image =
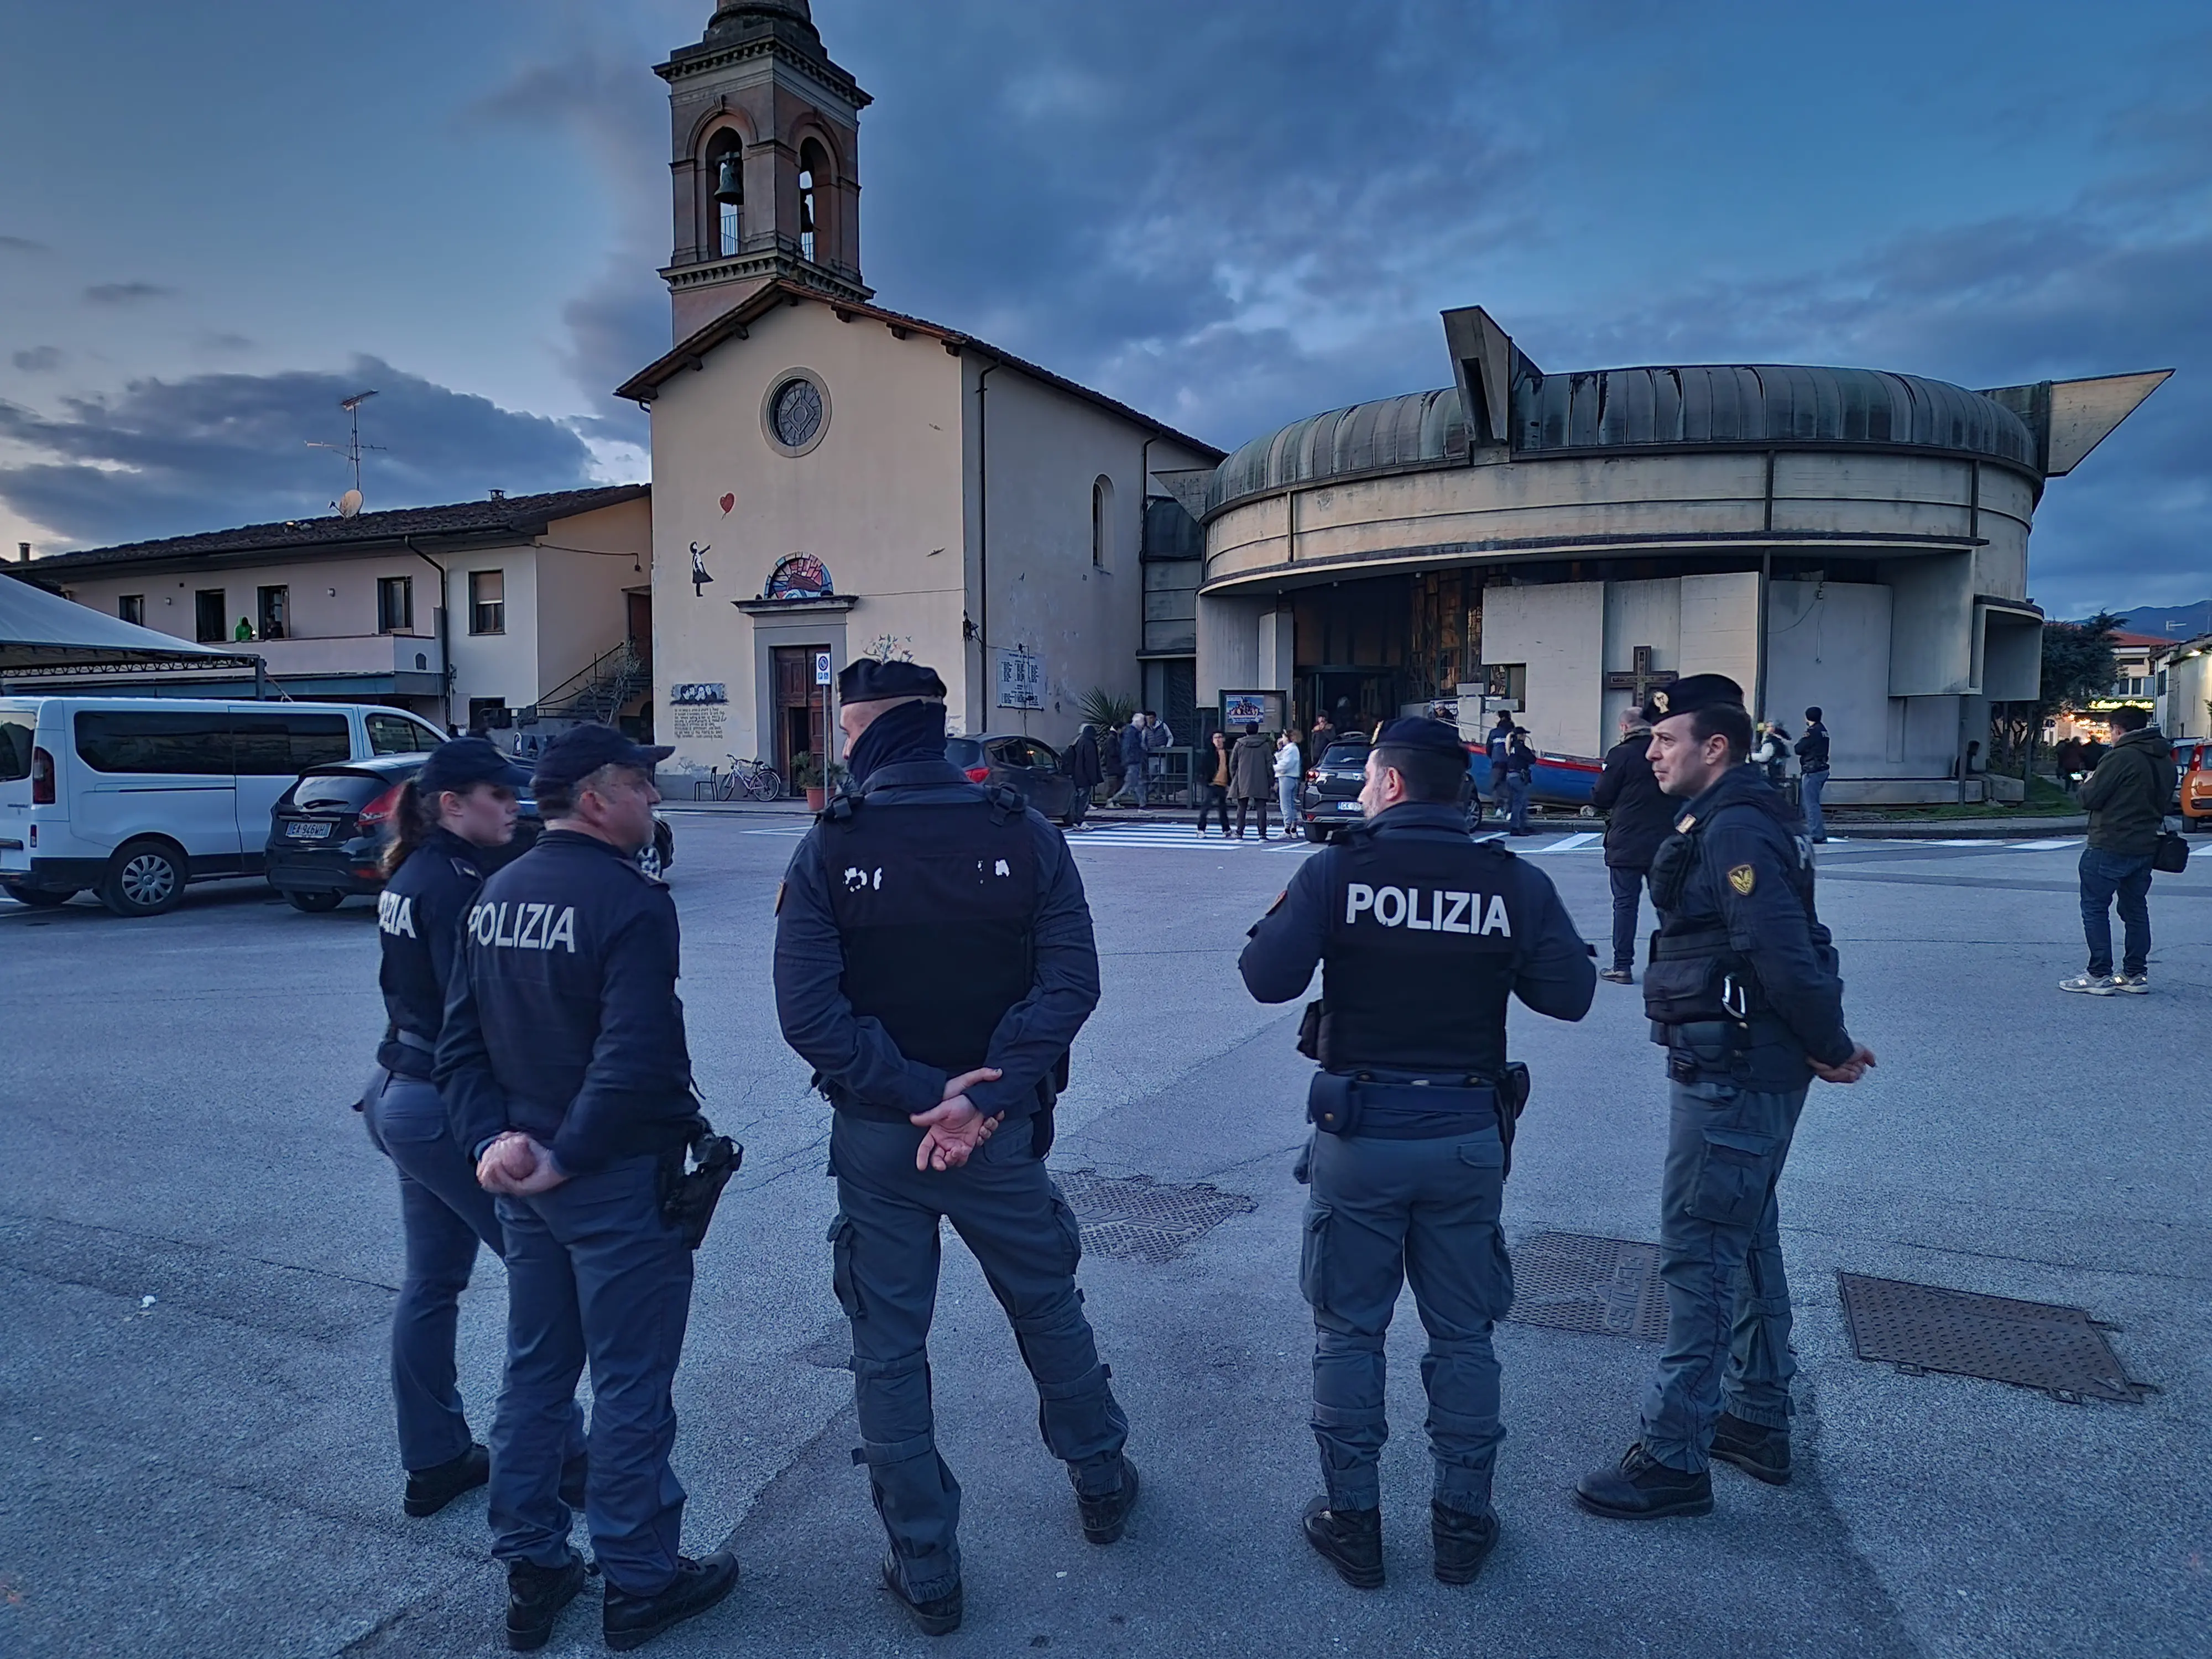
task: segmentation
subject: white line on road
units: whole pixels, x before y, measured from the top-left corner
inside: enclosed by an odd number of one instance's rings
[[[1599,832],[1580,832],[1566,836],[1561,839],[1546,845],[1528,849],[1532,854],[1548,854],[1574,851],[1586,848],[1592,843],[1602,841]]]

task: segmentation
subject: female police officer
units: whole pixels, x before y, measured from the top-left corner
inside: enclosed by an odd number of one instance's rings
[[[391,1159],[398,1174],[406,1245],[405,1273],[392,1328],[392,1373],[402,1460],[408,1474],[403,1508],[411,1516],[430,1516],[489,1478],[488,1450],[472,1439],[456,1386],[455,1345],[459,1297],[471,1276],[479,1242],[503,1254],[492,1197],[477,1184],[473,1164],[452,1137],[446,1105],[430,1079],[462,920],[486,871],[487,854],[513,840],[524,775],[487,739],[476,736],[442,744],[403,792],[382,863],[390,878],[379,900],[380,981],[389,1022],[378,1053],[378,1070],[362,1103],[371,1139]]]

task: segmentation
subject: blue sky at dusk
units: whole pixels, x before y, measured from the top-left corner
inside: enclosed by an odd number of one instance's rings
[[[2172,366],[2180,372],[2072,477],[2053,482],[2038,518],[2031,589],[2054,612],[2198,599],[2211,591],[2212,13],[2200,3],[1863,3],[1848,9],[1575,0],[1540,6],[1344,0],[813,0],[826,44],[876,98],[861,126],[863,266],[882,303],[976,333],[1227,447],[1315,409],[1449,382],[1437,311],[1483,303],[1547,370],[1656,362],[1784,361],[1887,367],[1981,386]],[[113,0],[70,6],[0,0],[0,536],[54,549],[325,512],[346,481],[339,462],[305,441],[343,437],[338,397],[368,386],[369,501],[385,507],[646,476],[645,417],[610,390],[668,344],[666,90],[650,66],[703,29],[712,0],[392,0],[352,7],[280,0]]]

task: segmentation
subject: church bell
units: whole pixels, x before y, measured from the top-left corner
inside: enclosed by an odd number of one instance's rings
[[[718,203],[734,205],[742,204],[744,198],[742,156],[738,151],[732,150],[722,155],[719,161],[716,187],[713,198]]]

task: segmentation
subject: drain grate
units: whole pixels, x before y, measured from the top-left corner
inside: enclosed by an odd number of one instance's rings
[[[1109,1177],[1090,1169],[1058,1173],[1054,1178],[1080,1222],[1086,1254],[1158,1263],[1172,1260],[1225,1219],[1256,1210],[1256,1200],[1206,1184],[1162,1184],[1147,1176]]]
[[[1666,1334],[1667,1310],[1657,1246],[1644,1243],[1564,1232],[1541,1232],[1522,1240],[1512,1251],[1515,1298],[1507,1317],[1514,1322],[1564,1330],[1622,1336],[1645,1342],[1662,1342]]]
[[[1893,1364],[1909,1375],[1933,1371],[2001,1382],[2042,1390],[2074,1404],[2087,1399],[2136,1404],[2152,1389],[2128,1380],[2101,1328],[2083,1310],[1838,1273],[1838,1282],[1856,1354],[1861,1360]]]

